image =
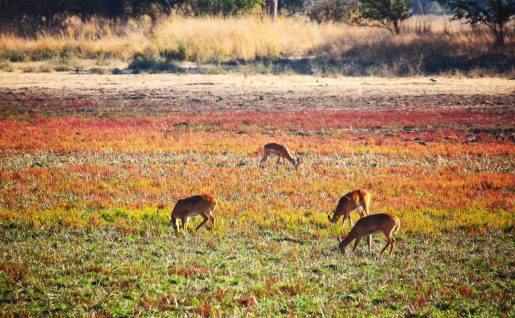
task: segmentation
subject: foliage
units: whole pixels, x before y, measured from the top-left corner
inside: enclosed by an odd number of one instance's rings
[[[495,37],[495,40],[498,45],[505,45],[506,29],[509,22],[515,14],[515,0],[486,0],[482,1],[460,0],[439,0],[440,3],[449,7],[454,13],[454,19],[464,19],[469,23],[473,25],[478,24],[484,24],[491,30]]]
[[[263,0],[194,0],[192,1],[181,1],[184,3],[179,7],[182,7],[186,12],[190,12],[194,15],[207,15],[205,14],[214,15],[234,15],[244,13],[248,13],[257,7],[263,4]]]
[[[445,13],[443,9],[436,1],[432,0],[409,0],[413,5],[413,11],[415,15],[426,15],[435,14],[439,15]]]
[[[322,1],[309,1],[306,7],[306,13],[309,18],[319,23],[333,21],[345,21],[350,22],[354,17],[357,7],[357,0],[324,0]]]
[[[0,71],[7,72],[12,72],[14,71],[14,67],[13,67],[11,62],[7,61],[0,60]]]
[[[182,72],[182,69],[176,65],[173,59],[176,55],[174,54],[168,54],[167,56],[157,55],[150,55],[150,56],[138,54],[134,58],[130,63],[128,68],[133,70],[138,73],[142,71],[151,72],[171,72],[178,73]]]
[[[279,2],[279,9],[284,12],[291,15],[292,14],[298,13],[300,14],[304,13],[305,7],[305,2],[307,1],[301,0],[282,0],[280,1]]]
[[[360,0],[359,8],[359,12],[361,19],[369,20],[379,23],[377,25],[388,29],[394,34],[400,34],[401,30],[401,22],[409,18],[412,14],[412,3],[404,0]]]
[[[134,18],[149,15],[154,21],[163,13],[168,14],[176,10],[194,15],[232,15],[246,13],[262,5],[262,0],[196,0],[192,1],[178,0],[101,0],[97,1],[67,0],[48,0],[44,1],[34,0],[0,0],[0,26],[3,26],[4,31],[9,30],[22,35],[36,35],[43,27],[48,30],[63,30],[70,16],[77,16],[84,20],[94,17],[104,17],[112,20],[121,19],[127,21],[130,17]]]

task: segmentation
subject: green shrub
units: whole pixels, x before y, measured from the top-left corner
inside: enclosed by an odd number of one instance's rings
[[[7,72],[13,72],[14,70],[14,68],[11,62],[7,61],[0,61],[0,71]]]
[[[136,54],[133,59],[127,67],[137,73],[144,71],[149,72],[166,72],[179,73],[183,71],[183,69],[177,66],[173,60],[165,57],[161,55],[152,55]]]
[[[4,57],[8,59],[11,62],[19,62],[24,61],[24,53],[21,51],[14,51],[8,50],[4,55]]]
[[[22,71],[25,73],[32,73],[37,72],[38,69],[33,65],[28,65],[24,67],[23,66]]]
[[[45,73],[49,73],[55,70],[49,65],[41,65],[39,68],[39,72]]]
[[[213,75],[226,74],[227,72],[228,71],[224,68],[220,66],[215,66],[208,68],[204,73],[209,75]]]
[[[165,58],[167,60],[174,60],[183,61],[188,59],[189,53],[188,55],[188,50],[186,42],[182,40],[178,42],[178,46],[177,49],[173,50],[164,50],[161,54],[161,56]]]
[[[89,70],[90,73],[95,74],[106,74],[107,72],[107,70],[105,68],[95,67]]]

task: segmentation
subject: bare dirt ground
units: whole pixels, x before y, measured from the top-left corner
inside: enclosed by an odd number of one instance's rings
[[[100,75],[60,73],[40,74],[0,73],[0,115],[4,117],[13,113],[66,114],[88,114],[97,115],[119,113],[137,113],[151,115],[173,113],[200,112],[298,110],[370,108],[374,109],[395,108],[419,109],[438,108],[472,108],[505,113],[512,116],[515,102],[515,81],[501,78],[471,78],[423,77],[407,78],[343,77],[327,78],[308,76],[264,76],[258,75],[246,77],[242,75],[171,75],[167,74],[151,75]]]

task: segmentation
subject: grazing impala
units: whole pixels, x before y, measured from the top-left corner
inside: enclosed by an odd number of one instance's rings
[[[264,163],[268,158],[272,154],[278,157],[276,164],[280,164],[279,163],[281,159],[286,159],[297,169],[300,164],[302,163],[302,159],[297,155],[296,159],[293,158],[286,147],[282,145],[275,143],[269,143],[264,146],[264,154],[262,159],[260,163],[260,168],[262,168]]]
[[[367,236],[370,238],[372,234],[382,232],[385,236],[388,242],[387,243],[380,253],[383,253],[390,244],[390,255],[392,255],[394,247],[395,240],[392,235],[397,232],[400,226],[400,220],[395,216],[389,213],[381,213],[377,214],[372,214],[359,219],[346,238],[342,240],[339,239],[339,248],[343,254],[345,252],[346,248],[354,239],[355,241],[353,249],[354,252],[362,237]],[[369,249],[369,253],[371,253],[371,239],[368,240]]]
[[[216,201],[212,196],[205,194],[201,194],[178,200],[171,214],[170,219],[171,224],[177,236],[178,233],[177,219],[181,219],[184,234],[186,234],[188,221],[188,217],[202,216],[203,220],[196,228],[197,232],[209,219],[214,227],[214,218],[211,213],[216,208]]]
[[[346,219],[349,219],[352,228],[352,221],[350,217],[351,212],[357,209],[361,218],[369,214],[369,211],[371,196],[366,190],[361,189],[357,189],[348,193],[341,197],[339,201],[335,210],[332,218],[328,214],[328,218],[332,223],[336,223],[343,214],[343,219],[342,226],[344,226]]]

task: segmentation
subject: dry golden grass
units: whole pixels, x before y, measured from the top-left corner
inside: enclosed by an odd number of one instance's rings
[[[194,61],[219,60],[224,61],[232,59],[253,60],[258,57],[276,58],[280,56],[296,57],[304,55],[306,51],[327,42],[330,42],[345,34],[347,28],[337,24],[328,24],[320,25],[298,19],[279,19],[274,23],[267,19],[261,19],[257,17],[242,17],[223,20],[216,18],[206,18],[196,19],[174,18],[165,20],[156,27],[153,34],[153,43],[158,51],[171,50],[177,49],[181,43],[186,46],[188,59]]]
[[[492,69],[509,69],[513,67],[514,44],[513,37],[508,37],[507,48],[500,53],[492,47],[492,36],[485,30],[474,30],[460,22],[450,22],[448,17],[425,16],[412,18],[406,22],[402,36],[394,36],[384,29],[354,26],[338,23],[319,24],[300,18],[280,18],[273,24],[269,19],[251,16],[224,18],[216,17],[188,18],[177,16],[168,16],[154,23],[145,17],[122,24],[98,19],[82,22],[75,18],[70,18],[65,28],[58,33],[41,32],[35,39],[23,38],[10,35],[0,35],[0,58],[16,61],[31,61],[46,60],[58,57],[75,57],[81,59],[116,59],[129,62],[137,53],[152,56],[171,54],[174,59],[186,60],[198,63],[215,63],[233,60],[253,61],[260,58],[269,59],[286,58],[290,59],[307,58],[317,58],[323,73],[327,68],[343,74],[383,74],[391,71],[395,74],[415,74],[443,70],[432,64],[437,63],[459,69],[488,68],[492,55],[494,60]],[[464,66],[458,61],[464,56],[472,57],[472,65]],[[400,65],[393,65],[391,59],[400,56]],[[426,61],[432,53],[437,53],[437,59]]]
[[[45,59],[52,56],[73,54],[83,58],[95,58],[102,55],[128,60],[136,53],[157,53],[169,50],[176,50],[181,45],[185,46],[188,53],[188,59],[194,61],[239,59],[252,60],[258,57],[277,57],[282,56],[295,57],[304,55],[310,50],[324,44],[333,42],[337,39],[350,43],[375,41],[388,35],[385,30],[351,26],[339,23],[319,24],[301,19],[281,18],[274,23],[269,20],[251,16],[222,19],[218,17],[186,18],[178,16],[172,16],[163,19],[153,26],[151,21],[147,18],[132,20],[123,25],[96,19],[86,22],[71,18],[66,28],[58,34],[42,32],[34,39],[23,38],[10,35],[1,35],[0,40],[0,53],[5,57],[10,53],[31,60]],[[443,27],[451,30],[441,18],[426,18],[414,19],[406,24],[410,33],[423,27],[441,31]],[[459,32],[463,28],[454,24],[451,32]]]

